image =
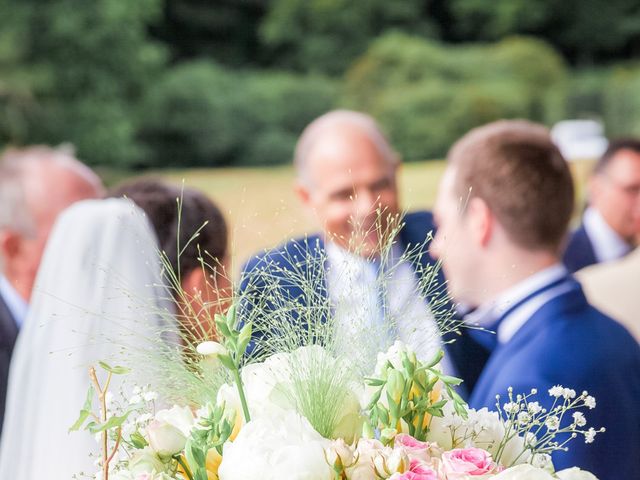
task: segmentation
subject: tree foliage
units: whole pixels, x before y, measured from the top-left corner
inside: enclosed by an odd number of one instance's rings
[[[565,0],[561,2],[550,0],[451,0],[451,9],[458,36],[466,41],[483,40],[496,40],[507,35],[520,34],[536,35],[553,44],[574,63],[582,64],[605,60],[609,60],[612,56],[620,58],[638,53],[640,46],[640,4],[634,0]]]
[[[198,61],[183,64],[171,70],[151,87],[146,96],[143,109],[145,113],[141,127],[141,138],[146,147],[146,164],[156,166],[208,166],[287,163],[291,160],[296,138],[309,121],[332,107],[336,94],[335,82],[319,77],[312,77],[278,73],[232,72],[210,62]]]
[[[471,128],[496,119],[519,117],[548,122],[558,119],[562,113],[562,102],[558,106],[566,76],[566,68],[561,58],[548,46],[537,40],[521,38],[511,38],[495,44],[452,47],[401,34],[390,34],[373,43],[368,52],[356,62],[347,74],[344,91],[345,102],[352,107],[370,112],[385,125],[395,145],[408,160],[442,156],[453,141]]]
[[[334,74],[341,74],[354,59],[365,51],[369,42],[378,35],[389,29],[399,29],[426,36],[436,36],[436,27],[427,14],[426,2],[419,0],[390,1],[384,0],[363,0],[355,2],[348,0],[274,0],[261,26],[261,38],[281,66],[301,71]]]
[[[5,0],[2,11],[11,11],[10,16],[0,18],[1,27],[8,26],[19,48],[3,67],[12,71],[16,78],[24,78],[25,84],[15,84],[8,97],[13,109],[4,116],[2,135],[7,142],[36,142],[57,143],[69,141],[75,144],[81,157],[92,163],[127,165],[141,155],[135,143],[136,115],[135,106],[144,89],[163,64],[163,51],[147,39],[146,25],[157,12],[158,2],[154,0],[123,2],[119,0],[97,0],[90,2],[79,0],[38,1],[26,0],[11,5]]]

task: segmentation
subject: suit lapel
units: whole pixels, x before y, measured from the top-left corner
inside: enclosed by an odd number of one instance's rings
[[[5,348],[8,347],[12,348],[15,343],[18,333],[18,328],[14,318],[13,317],[2,296],[0,294],[0,345]]]
[[[500,345],[491,355],[487,364],[478,381],[477,389],[473,393],[473,402],[491,397],[497,392],[490,392],[494,379],[498,377],[502,366],[508,364],[511,357],[522,351],[525,346],[534,341],[537,334],[545,329],[560,317],[573,310],[581,308],[585,305],[586,299],[578,282],[572,279],[572,284],[569,290],[550,300],[535,312],[507,343]]]

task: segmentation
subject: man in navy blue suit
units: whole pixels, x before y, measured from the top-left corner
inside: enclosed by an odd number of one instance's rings
[[[562,260],[571,273],[592,264],[614,260],[626,255],[634,248],[637,237],[640,233],[640,140],[632,139],[619,139],[612,142],[597,163],[589,183],[589,205],[582,216],[582,225],[571,234]]]
[[[98,196],[102,193],[102,182],[89,168],[75,159],[71,151],[64,148],[51,148],[43,146],[33,146],[21,149],[11,149],[4,152],[0,161],[0,255],[2,266],[0,277],[0,434],[4,416],[6,391],[12,353],[21,326],[27,315],[28,305],[40,260],[50,230],[58,214],[73,202]]]
[[[559,251],[573,208],[573,185],[568,167],[543,126],[524,121],[501,121],[472,130],[453,146],[448,156],[448,166],[441,183],[435,210],[437,233],[432,245],[432,253],[442,260],[450,292],[456,299],[479,307],[466,320],[497,333],[477,332],[476,339],[491,355],[471,395],[470,407],[495,409],[496,395],[506,403],[508,388],[513,387],[514,395],[537,389],[539,402],[548,409],[552,400],[546,392],[556,384],[573,389],[579,394],[585,390],[597,398],[597,409],[585,412],[591,426],[607,428],[592,444],[586,444],[581,437],[570,443],[568,452],[555,452],[554,463],[558,469],[574,465],[593,472],[602,480],[640,477],[640,456],[629,452],[640,452],[640,347],[623,327],[588,304],[580,286],[560,262]]]
[[[243,269],[242,288],[245,295],[255,294],[256,301],[266,298],[266,289],[277,287],[274,297],[319,309],[336,319],[336,324],[345,330],[344,339],[352,338],[354,325],[370,322],[371,332],[385,330],[384,322],[393,317],[394,331],[389,333],[391,342],[396,336],[417,349],[419,356],[426,357],[442,346],[434,316],[449,315],[443,289],[421,283],[427,272],[435,268],[435,263],[429,255],[427,246],[433,226],[431,212],[417,212],[408,214],[402,219],[403,227],[395,229],[400,210],[396,177],[400,161],[374,120],[365,114],[351,111],[341,110],[327,113],[311,123],[302,134],[296,148],[294,162],[297,174],[295,190],[300,200],[316,218],[323,232],[290,241],[271,251],[253,257]],[[381,292],[377,287],[382,256],[390,267],[385,291]],[[445,368],[455,372],[451,359],[447,357]],[[413,252],[407,261],[400,258],[407,249]],[[395,241],[393,248],[384,250],[392,235]],[[307,288],[303,288],[297,278],[306,278]],[[309,279],[317,283],[316,288],[309,290]]]

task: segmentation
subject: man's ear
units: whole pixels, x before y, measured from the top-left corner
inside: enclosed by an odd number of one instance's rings
[[[21,247],[21,236],[18,234],[10,230],[4,230],[0,232],[0,255],[6,262],[6,259],[14,258],[20,251]]]
[[[294,187],[294,191],[296,195],[304,206],[308,207],[310,203],[311,199],[311,195],[310,191],[300,180],[296,180]]]
[[[206,280],[205,273],[203,269],[198,267],[193,269],[187,273],[181,276],[181,287],[186,293],[189,297],[197,295],[201,293],[203,289],[206,284]]]
[[[474,197],[469,200],[466,214],[468,217],[470,232],[475,243],[482,247],[486,247],[490,241],[493,233],[495,218],[487,203],[482,198]]]

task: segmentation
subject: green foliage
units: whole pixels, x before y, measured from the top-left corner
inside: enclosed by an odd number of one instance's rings
[[[372,427],[382,432],[381,441],[385,442],[385,431],[392,432],[386,439],[391,442],[396,432],[407,428],[409,434],[420,441],[424,441],[429,430],[431,416],[444,417],[443,408],[448,401],[440,396],[439,388],[443,388],[456,413],[463,418],[467,417],[465,402],[452,388],[460,384],[462,380],[442,374],[436,365],[443,357],[443,352],[439,351],[430,361],[422,363],[417,359],[414,351],[400,351],[401,365],[394,365],[389,359],[375,377],[367,378],[366,383],[370,388],[371,394],[366,410],[372,423]]]
[[[309,121],[333,106],[336,88],[332,82],[321,77],[298,76],[282,73],[232,72],[212,63],[200,61],[186,63],[169,71],[148,90],[144,103],[140,137],[147,149],[146,165],[161,166],[215,166],[237,164],[265,164],[286,163],[290,161],[297,136]]]
[[[549,0],[453,0],[450,4],[453,21],[458,37],[470,41],[499,39],[506,35],[519,34],[537,35],[549,42],[564,53],[566,57],[579,64],[588,64],[596,60],[607,60],[614,56],[620,56],[633,50],[640,35],[640,7],[635,0],[610,0],[605,3],[598,0],[567,0],[560,2]]]
[[[434,37],[435,28],[429,17],[423,14],[425,7],[424,2],[417,0],[391,1],[381,0],[366,0],[355,2],[347,0],[274,0],[261,26],[261,36],[264,43],[277,57],[279,65],[301,71],[334,74],[342,73],[354,59],[365,51],[369,42],[378,35],[391,28],[401,29],[417,34]]]
[[[261,0],[165,0],[164,16],[161,20],[153,24],[151,29],[153,36],[166,43],[170,49],[173,59],[181,61],[196,58],[207,58],[235,67],[255,64],[260,58],[260,47],[258,37],[258,26],[266,11],[268,3]]]
[[[620,66],[612,70],[604,89],[604,115],[607,132],[612,136],[640,136],[640,95],[640,65],[635,65]]]
[[[76,0],[63,0],[52,2],[25,1],[11,7],[3,0],[0,11],[12,11],[10,15],[0,17],[0,31],[9,26],[9,38],[18,39],[21,48],[2,66],[12,73],[14,79],[24,79],[24,85],[14,80],[6,101],[12,107],[1,123],[0,138],[8,142],[34,142],[59,143],[69,141],[76,145],[80,157],[93,164],[128,165],[140,156],[140,152],[135,143],[135,105],[141,93],[163,63],[163,51],[146,38],[146,23],[158,13],[159,0],[124,2],[120,0],[98,0],[91,2]]]
[[[604,112],[605,94],[610,76],[611,70],[607,68],[587,68],[575,70],[570,77],[567,85],[566,108],[566,112],[567,118],[596,118],[603,119]]]
[[[562,99],[566,70],[562,60],[548,45],[534,39],[510,38],[493,45],[452,47],[401,34],[389,34],[377,40],[362,58],[347,73],[344,92],[345,103],[355,108],[370,112],[385,126],[395,146],[407,160],[442,157],[453,142],[471,128],[496,119],[520,117],[549,122],[559,119],[563,113]]]

